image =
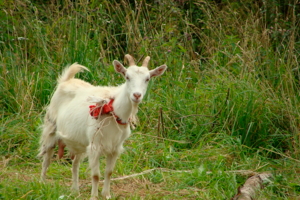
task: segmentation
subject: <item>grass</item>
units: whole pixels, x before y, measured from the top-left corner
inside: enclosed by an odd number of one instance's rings
[[[146,1],[80,1],[76,2],[62,1],[6,1],[0,3],[0,59],[0,111],[1,115],[0,138],[0,199],[89,199],[91,187],[87,160],[82,163],[80,174],[80,194],[70,194],[71,174],[69,160],[58,160],[54,158],[48,174],[48,182],[44,184],[39,183],[40,161],[36,157],[41,124],[45,108],[49,101],[56,84],[55,80],[66,65],[77,62],[88,67],[92,73],[83,73],[78,76],[96,85],[116,85],[123,82],[122,77],[114,72],[111,62],[115,59],[123,61],[124,54],[129,53],[139,61],[146,55],[151,55],[150,68],[166,63],[169,68],[163,76],[150,82],[147,94],[139,109],[140,124],[125,145],[126,150],[117,163],[113,177],[121,177],[154,169],[149,173],[111,182],[113,199],[229,199],[237,193],[237,189],[252,174],[267,171],[273,173],[273,180],[258,194],[257,199],[299,199],[299,94],[299,5],[293,0],[279,4],[274,0],[262,1],[258,3],[227,1],[216,3],[212,1],[175,1],[150,3]],[[101,172],[105,163],[101,160]]]
[[[136,199],[179,199],[183,198],[188,199],[227,199],[233,196],[236,192],[237,187],[243,183],[248,175],[238,172],[238,170],[248,170],[253,172],[271,171],[274,175],[274,180],[263,191],[260,199],[297,199],[297,193],[299,178],[294,176],[297,172],[299,166],[293,160],[287,159],[266,159],[268,151],[262,150],[258,150],[250,155],[245,152],[244,147],[229,136],[220,133],[210,137],[203,138],[203,143],[196,149],[181,151],[174,151],[171,144],[165,145],[158,141],[151,141],[148,136],[138,134],[134,134],[126,143],[127,150],[120,158],[115,170],[113,177],[121,177],[125,175],[141,172],[149,169],[162,167],[173,170],[166,172],[158,169],[146,174],[122,180],[113,181],[112,186],[113,194],[115,198]],[[6,164],[2,164],[1,175],[2,188],[1,192],[3,199],[18,199],[22,197],[26,199],[57,199],[63,195],[65,199],[84,199],[88,198],[91,187],[89,179],[89,173],[86,160],[82,163],[80,176],[81,189],[81,195],[74,194],[70,194],[69,189],[71,182],[71,167],[70,163],[64,160],[60,161],[55,159],[50,168],[48,174],[48,181],[46,185],[39,183],[40,163],[34,159],[22,158],[15,156],[6,158]],[[150,151],[137,151],[140,149],[150,149]],[[281,166],[280,170],[277,166]]]

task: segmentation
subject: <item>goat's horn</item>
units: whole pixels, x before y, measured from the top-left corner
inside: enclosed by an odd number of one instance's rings
[[[148,55],[144,60],[142,64],[143,67],[148,67],[148,63],[150,59],[150,57]]]
[[[130,66],[136,65],[135,64],[134,60],[132,56],[128,54],[126,54],[125,57],[125,59],[126,57],[129,63],[129,67]]]

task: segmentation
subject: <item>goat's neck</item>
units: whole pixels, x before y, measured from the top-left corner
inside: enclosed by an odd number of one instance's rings
[[[113,105],[114,109],[114,113],[121,119],[123,123],[128,123],[129,119],[131,116],[136,114],[138,105],[132,102],[129,97],[125,89],[125,84],[122,84],[119,89],[118,94],[115,95],[115,97]]]

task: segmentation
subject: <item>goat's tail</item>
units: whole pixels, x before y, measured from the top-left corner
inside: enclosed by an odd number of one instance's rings
[[[89,71],[89,69],[84,66],[80,65],[76,63],[73,64],[65,69],[60,77],[59,76],[58,83],[59,83],[67,81],[73,78],[74,78],[75,74],[76,74],[81,71],[85,70]]]

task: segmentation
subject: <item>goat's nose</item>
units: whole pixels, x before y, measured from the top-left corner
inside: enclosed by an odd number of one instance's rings
[[[141,97],[141,93],[137,92],[132,95],[137,99],[139,99]]]

